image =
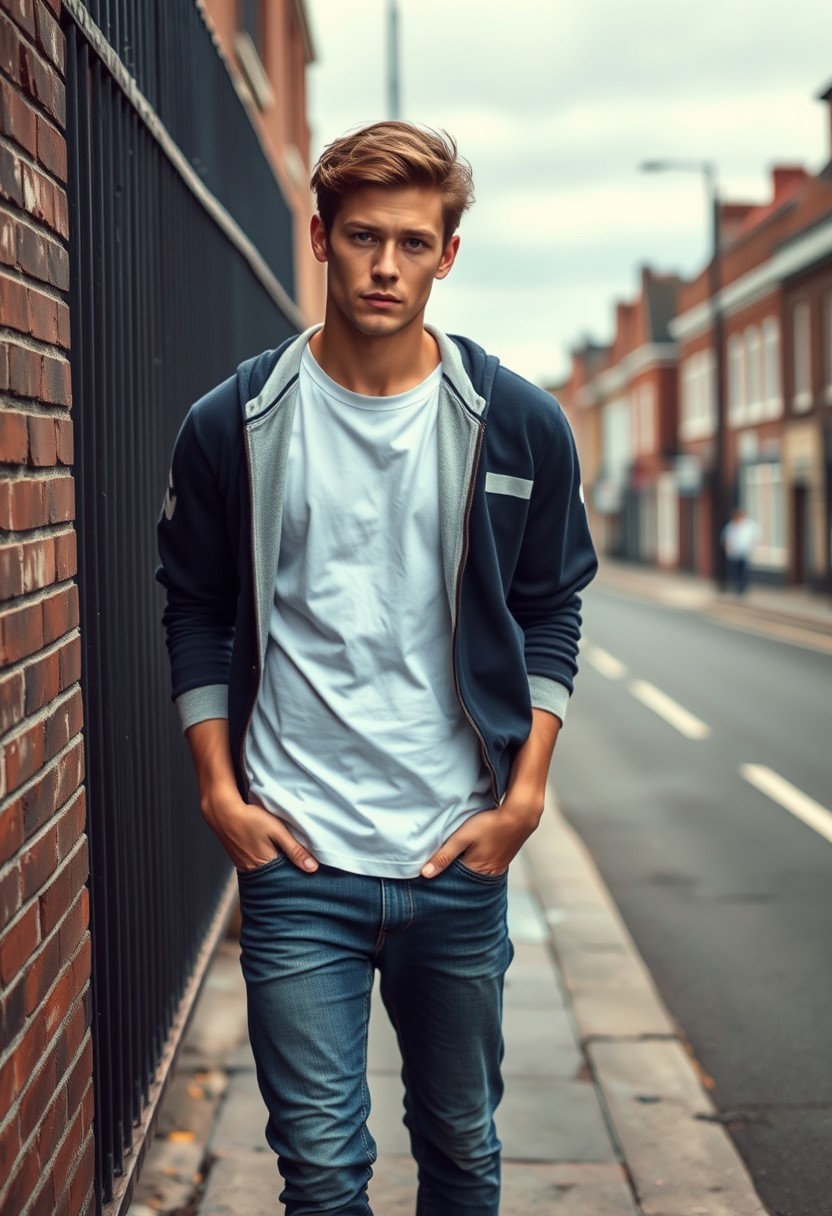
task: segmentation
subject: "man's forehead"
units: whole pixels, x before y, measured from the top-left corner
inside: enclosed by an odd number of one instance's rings
[[[436,189],[421,187],[393,187],[367,186],[349,192],[344,198],[338,212],[338,220],[342,223],[371,223],[381,226],[414,227],[429,227],[441,231],[443,224],[443,207],[441,193]]]

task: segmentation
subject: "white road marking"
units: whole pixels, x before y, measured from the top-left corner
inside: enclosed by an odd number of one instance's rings
[[[601,674],[612,680],[621,680],[627,673],[627,668],[623,663],[601,647],[593,646],[588,646],[585,653],[587,661]]]
[[[768,767],[755,764],[744,764],[740,766],[740,774],[750,784],[779,804],[823,837],[832,843],[832,812]]]
[[[632,694],[643,704],[662,718],[687,738],[698,740],[707,738],[711,733],[708,725],[696,717],[659,689],[646,681],[634,680],[629,686]]]

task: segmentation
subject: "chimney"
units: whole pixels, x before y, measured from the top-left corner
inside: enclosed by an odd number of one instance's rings
[[[797,186],[807,180],[808,176],[803,166],[774,166],[772,170],[773,202],[778,203]]]

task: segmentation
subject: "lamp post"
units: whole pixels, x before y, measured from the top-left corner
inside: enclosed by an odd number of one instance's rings
[[[399,32],[399,18],[397,0],[388,0],[387,7],[387,61],[388,77],[387,81],[388,89],[388,118],[396,120],[400,118],[401,107],[400,102]]]
[[[708,160],[662,159],[642,162],[638,168],[644,172],[687,171],[701,174],[704,182],[709,215],[710,236],[709,289],[711,320],[711,342],[714,364],[714,398],[715,428],[711,534],[713,575],[718,586],[725,589],[725,558],[721,541],[722,530],[727,517],[727,434],[724,383],[724,336],[722,310],[719,297],[721,281],[720,207],[715,164]]]

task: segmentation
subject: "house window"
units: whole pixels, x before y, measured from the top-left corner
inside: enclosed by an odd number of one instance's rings
[[[781,569],[785,566],[787,556],[785,538],[786,534],[785,509],[781,464],[777,461],[746,465],[742,472],[742,497],[744,508],[759,527],[759,539],[751,557],[755,566]]]
[[[682,413],[680,429],[682,438],[690,440],[705,437],[713,433],[715,426],[714,404],[715,400],[714,369],[714,361],[712,351],[706,350],[695,353],[682,364]]]
[[[746,396],[745,377],[745,363],[742,337],[735,335],[729,339],[728,350],[729,422],[735,426],[741,425],[744,420]]]
[[[237,62],[241,72],[248,92],[260,110],[265,110],[274,105],[275,98],[265,65],[266,60],[264,30],[264,17],[262,0],[239,0],[238,19],[238,31],[235,41],[235,47]]]
[[[805,411],[811,408],[812,401],[811,384],[811,354],[810,307],[808,301],[800,301],[795,306],[793,312],[793,359],[794,389],[793,406],[796,411]]]
[[[638,447],[640,452],[652,452],[655,447],[655,403],[653,386],[649,384],[642,384],[638,391],[638,407],[637,412],[639,432],[638,439]]]
[[[256,50],[262,59],[262,36],[261,13],[261,0],[239,0],[239,28],[249,36]]]
[[[752,326],[745,330],[745,379],[747,394],[747,421],[759,421],[763,414],[761,351],[760,331],[756,326]]]
[[[765,416],[769,418],[779,417],[782,412],[782,401],[780,379],[780,345],[778,320],[774,317],[769,317],[764,320],[762,328],[763,346],[763,396],[765,404]]]

